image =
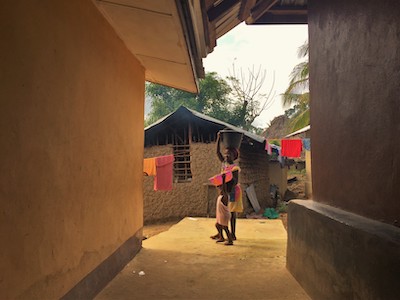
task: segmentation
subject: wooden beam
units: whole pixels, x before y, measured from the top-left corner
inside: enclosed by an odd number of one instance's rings
[[[279,1],[277,0],[265,0],[263,1],[251,10],[251,14],[250,15],[246,20],[246,24],[252,24],[254,23],[261,17],[273,6]]]
[[[299,14],[287,15],[275,14],[268,12],[258,19],[255,23],[249,24],[250,25],[271,24],[307,24],[308,22],[308,18],[307,14]]]
[[[238,1],[240,0],[224,0],[218,5],[214,7],[211,7],[207,12],[208,17],[210,22],[211,22],[221,17],[235,5],[240,2]]]
[[[245,20],[250,16],[251,10],[255,5],[257,1],[258,0],[242,0],[238,16],[238,18],[240,21],[244,21]]]
[[[205,0],[204,3],[207,11],[209,9],[214,5],[215,1],[216,0]]]
[[[232,19],[229,19],[222,23],[218,28],[218,34],[217,38],[219,38],[228,32],[235,27],[240,24],[240,21],[236,18]]]
[[[209,33],[210,40],[209,49],[209,53],[211,53],[216,46],[216,39],[217,41],[216,32],[216,23],[215,21],[211,23],[209,22],[207,22]]]

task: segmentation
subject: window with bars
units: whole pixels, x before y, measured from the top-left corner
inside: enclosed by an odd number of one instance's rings
[[[191,164],[190,145],[173,145],[173,153],[175,158],[174,167],[174,182],[179,183],[187,182],[191,182],[192,178],[191,168]]]

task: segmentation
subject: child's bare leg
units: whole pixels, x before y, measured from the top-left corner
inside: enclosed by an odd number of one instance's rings
[[[223,226],[219,224],[216,224],[217,229],[219,234],[219,238],[215,241],[218,242],[216,243],[223,242],[226,240],[223,237],[223,231],[222,233]]]
[[[215,235],[209,237],[212,239],[217,240],[221,238],[221,235],[218,229],[218,223],[215,224],[215,225],[218,231],[219,232]]]
[[[228,238],[228,241],[224,244],[227,245],[233,245],[233,242],[231,233],[229,231],[228,226],[224,226],[223,228]]]
[[[231,222],[230,220],[231,226],[231,231],[232,239],[235,240],[236,240],[236,234],[235,236],[236,228],[236,212],[231,212]]]

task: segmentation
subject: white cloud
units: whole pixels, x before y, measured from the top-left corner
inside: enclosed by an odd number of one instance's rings
[[[283,114],[284,108],[282,107],[280,94],[284,92],[288,85],[289,81],[289,76],[294,66],[304,59],[298,59],[297,53],[298,49],[308,38],[308,32],[307,25],[254,25],[250,26],[243,23],[232,30],[217,40],[217,45],[212,53],[209,54],[203,61],[206,72],[216,71],[223,79],[231,74],[233,61],[238,71],[241,67],[245,73],[247,69],[252,67],[265,69],[267,73],[262,92],[267,94],[271,88],[274,71],[275,73],[275,84],[273,88],[275,92],[274,103],[268,110],[263,112],[255,121],[253,125],[260,127],[266,127],[271,120],[276,116]]]

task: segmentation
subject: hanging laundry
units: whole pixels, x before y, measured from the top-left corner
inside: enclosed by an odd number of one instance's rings
[[[272,154],[272,150],[271,145],[268,141],[269,140],[266,140],[265,149],[267,151],[268,155],[271,155]]]
[[[294,158],[299,157],[301,156],[302,146],[302,140],[298,139],[285,139],[281,140],[281,154],[282,156]]]
[[[302,138],[303,148],[306,150],[310,151],[311,149],[311,142],[310,138],[304,138],[303,140]]]
[[[146,158],[145,160],[144,158],[143,168],[143,172],[144,172],[146,176],[156,176],[156,159],[154,158]]]
[[[167,190],[172,190],[173,182],[173,169],[174,155],[169,155],[165,156],[155,157],[156,171],[156,175],[154,179],[154,190],[158,191],[160,190],[169,191]]]

